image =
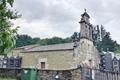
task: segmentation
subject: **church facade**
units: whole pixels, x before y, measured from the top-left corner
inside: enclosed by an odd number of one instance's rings
[[[73,69],[78,67],[83,66],[91,68],[98,68],[99,64],[99,55],[97,50],[93,44],[93,38],[92,34],[93,30],[93,27],[89,20],[90,18],[90,17],[86,11],[81,15],[80,26],[80,40],[79,42],[67,43],[61,44],[47,45],[43,46],[39,45],[34,45],[21,47],[13,50],[13,56],[18,56],[18,55],[22,57],[22,68],[36,68],[40,69],[57,70],[62,70]],[[10,53],[9,56],[11,55]]]

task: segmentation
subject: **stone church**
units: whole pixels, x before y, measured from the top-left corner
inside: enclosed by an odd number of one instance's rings
[[[22,57],[22,67],[25,68],[36,68],[40,69],[55,70],[65,70],[72,69],[76,68],[80,66],[83,66],[91,68],[97,68],[99,65],[99,58],[97,50],[93,44],[93,37],[92,33],[93,31],[93,27],[91,23],[90,22],[90,17],[86,11],[81,15],[81,19],[79,23],[80,25],[80,40],[78,42],[68,43],[61,44],[47,45],[44,46],[40,45],[33,45],[20,47],[13,50],[13,52],[12,56],[18,56],[18,55]],[[9,55],[11,55],[10,53]]]

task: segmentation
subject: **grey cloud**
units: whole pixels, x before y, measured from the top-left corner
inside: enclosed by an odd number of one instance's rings
[[[22,10],[22,13],[23,17],[27,19],[28,20],[33,20],[37,19],[42,20],[40,19],[45,19],[52,22],[60,22],[71,21],[75,20],[74,13],[75,13],[72,9],[71,11],[71,7],[67,9],[66,8],[65,4],[61,3],[63,2],[60,2],[64,0],[59,1],[60,0],[16,0],[16,6],[21,12]],[[119,19],[119,15],[120,11],[119,6],[120,5],[119,2],[115,2],[111,0],[107,1],[109,0],[104,1],[102,0],[96,0],[98,1],[94,0],[66,0],[66,1],[69,5],[73,5],[77,10],[82,11],[83,11],[84,8],[87,8],[88,9],[88,13],[89,11],[95,20],[96,18],[97,23],[103,23],[103,24],[107,22],[111,19],[113,18],[118,19]],[[58,1],[58,3],[57,5],[52,2],[57,1]],[[80,14],[81,13],[77,14],[80,15]]]
[[[46,11],[44,3],[41,1],[40,3],[39,0],[15,0],[16,2],[15,3],[15,7],[22,13],[22,17],[28,19],[26,20],[31,20],[31,21],[35,19],[39,19],[37,18],[42,19],[44,17],[45,17],[46,12],[45,9]]]
[[[120,8],[119,10],[120,5],[120,1],[116,0],[15,0],[15,3],[16,9],[22,13],[22,18],[27,20],[29,22],[36,21],[34,20],[39,20],[41,22],[43,20],[47,22],[45,23],[50,23],[52,26],[53,31],[59,31],[67,35],[69,35],[65,33],[68,32],[70,34],[75,31],[76,31],[77,28],[78,30],[79,24],[77,23],[80,19],[80,15],[83,13],[83,9],[86,8],[88,13],[90,14],[91,18],[93,24],[98,25],[96,24],[101,24],[105,25],[106,28],[110,28],[111,29],[107,29],[111,32],[113,38],[120,42],[120,37],[119,39],[114,35],[118,35],[116,33],[112,33],[112,28],[117,28],[116,32],[120,33],[119,32],[120,18],[119,13],[120,15]],[[42,32],[41,33],[42,35]]]
[[[77,26],[76,25],[72,25],[75,24],[72,22],[76,21],[77,24],[78,24],[77,22],[80,21],[75,19],[78,18],[73,15],[74,11],[73,13],[74,10],[70,7],[66,7],[63,3],[63,2],[56,4],[55,4],[51,2],[50,3],[49,0],[47,0],[47,2],[42,0],[37,0],[31,1],[33,0],[28,1],[27,5],[24,0],[17,0],[16,3],[16,8],[17,6],[20,11],[22,10],[22,15],[23,15],[22,17],[26,19],[29,23],[29,21],[40,20],[40,21],[45,20],[47,24],[48,23],[52,24],[53,31],[57,31],[57,30],[61,31],[61,32],[66,34],[66,32],[71,34],[74,32]],[[53,1],[51,0],[50,0],[50,1]],[[21,5],[22,3],[22,7]]]
[[[65,5],[60,4],[56,5],[50,2],[51,1],[53,0],[48,1],[50,0],[25,0],[27,1],[23,0],[16,0],[16,8],[17,8],[22,12],[23,18],[25,18],[29,21],[30,19],[30,21],[38,19],[40,20],[44,19],[55,22],[62,22],[70,20],[73,20],[72,13],[71,11],[65,9],[64,6]]]

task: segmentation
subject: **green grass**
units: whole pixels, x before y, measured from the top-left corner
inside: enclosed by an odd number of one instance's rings
[[[15,80],[17,79],[9,78],[0,78],[0,80]]]

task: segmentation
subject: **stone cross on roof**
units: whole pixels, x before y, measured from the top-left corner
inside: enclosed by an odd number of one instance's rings
[[[84,8],[85,13],[86,12],[86,8]]]

